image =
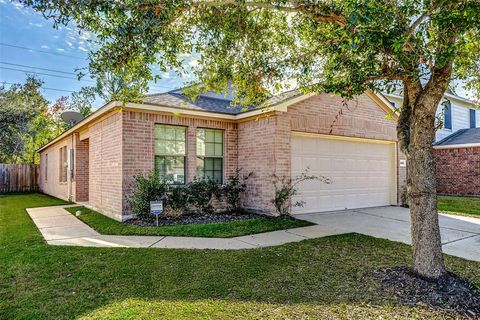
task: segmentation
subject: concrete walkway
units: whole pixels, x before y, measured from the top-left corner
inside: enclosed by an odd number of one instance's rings
[[[397,207],[384,207],[299,215],[297,217],[317,224],[318,225],[230,238],[179,237],[169,236],[130,236],[102,235],[97,232],[68,212],[64,208],[69,206],[32,208],[27,211],[47,242],[52,245],[107,247],[158,248],[207,249],[246,249],[275,246],[293,242],[333,235],[353,232],[410,244],[410,219],[408,209]],[[446,215],[440,215],[440,222],[443,251],[448,254],[465,258],[471,260],[480,261],[480,219]]]
[[[391,207],[381,207],[340,211],[323,213],[297,215],[296,217],[305,220],[321,225],[329,227],[336,227],[341,226],[349,231],[358,233],[405,243],[411,245],[410,228],[410,217],[409,210],[405,208],[389,206]],[[474,218],[443,214],[439,214],[439,218],[442,246],[444,253],[476,261],[480,261],[480,219]]]
[[[156,248],[187,249],[247,249],[274,246],[316,238],[349,232],[345,230],[318,225],[270,232],[231,238],[180,237],[170,236],[136,236],[102,235],[65,210],[66,205],[26,209],[30,216],[42,234],[48,244],[55,245],[106,247]]]

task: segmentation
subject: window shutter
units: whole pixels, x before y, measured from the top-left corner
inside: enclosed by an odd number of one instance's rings
[[[470,114],[470,128],[476,128],[476,110],[472,109],[469,110]]]

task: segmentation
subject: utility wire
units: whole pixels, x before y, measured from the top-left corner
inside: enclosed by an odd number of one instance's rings
[[[40,89],[50,90],[57,91],[69,92],[72,93],[76,91],[61,89],[45,87],[41,86]],[[16,85],[18,83],[15,83],[3,81],[0,80],[0,84],[1,83],[12,85]]]
[[[41,53],[54,55],[61,56],[78,59],[83,60],[87,60],[87,58],[71,55],[54,52],[53,52],[42,50],[26,47],[16,45],[0,42],[0,46],[2,46],[19,49],[30,51],[40,52]]]
[[[61,78],[66,79],[70,79],[80,81],[92,82],[95,83],[95,81],[86,79],[80,79],[64,76],[46,73],[20,69],[7,67],[0,66],[0,69],[10,70],[12,71],[29,73],[33,73],[46,76]]]
[[[0,64],[2,64],[20,67],[35,69],[53,72],[67,74],[73,75],[77,75],[77,73],[58,70],[46,68],[31,66],[20,64],[6,62],[0,61]]]
[[[29,73],[29,72],[43,75],[47,76],[64,78],[67,79],[71,79],[81,81],[95,82],[94,80],[84,79],[80,79],[62,76],[58,75],[42,73],[43,72],[38,72],[31,70],[26,70],[14,68],[0,66],[1,69],[3,69],[20,72],[24,72]],[[3,64],[28,68],[48,71],[66,74],[77,75],[76,73],[59,70],[31,66],[20,64],[11,63],[5,62],[0,61],[0,64]],[[178,88],[176,87],[171,87],[159,85],[151,85],[150,88],[155,88],[160,90],[165,89],[172,90]],[[88,76],[88,73],[84,74]]]

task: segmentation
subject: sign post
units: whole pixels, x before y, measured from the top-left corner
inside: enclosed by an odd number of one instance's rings
[[[150,201],[150,212],[156,216],[156,225],[158,228],[159,224],[158,219],[159,215],[163,212],[163,201],[161,200],[157,200],[159,201]]]

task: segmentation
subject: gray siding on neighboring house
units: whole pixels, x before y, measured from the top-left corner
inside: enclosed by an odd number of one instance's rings
[[[457,131],[461,129],[465,129],[470,128],[470,114],[469,112],[470,108],[464,107],[459,105],[452,101],[452,129],[438,129],[436,136],[436,141],[438,141]],[[476,110],[477,118],[477,122],[476,126],[480,128],[480,122],[478,118],[479,114],[479,110]],[[437,114],[441,115],[443,108],[441,105],[437,110]]]

